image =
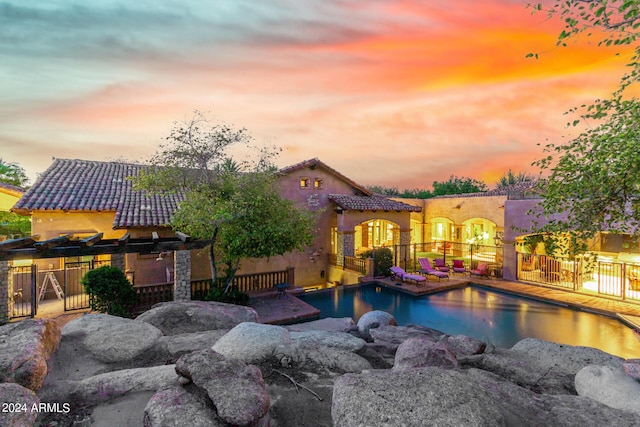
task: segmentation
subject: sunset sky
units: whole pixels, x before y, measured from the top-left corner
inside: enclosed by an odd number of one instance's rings
[[[258,143],[279,145],[283,150],[277,165],[286,166],[315,156],[360,184],[430,188],[433,180],[446,180],[451,174],[484,180],[491,187],[506,169],[535,172],[530,163],[543,155],[541,145],[570,137],[565,110],[610,94],[624,70],[625,60],[585,39],[564,49],[554,47],[560,23],[535,14],[520,0],[396,0],[187,0],[85,1],[61,0],[0,0],[0,158],[22,165],[32,180],[49,166],[53,157],[104,160],[112,159],[140,161],[152,156],[174,122],[190,118],[194,109],[206,111],[217,120],[248,129]],[[528,52],[541,52],[539,60],[524,58]]]

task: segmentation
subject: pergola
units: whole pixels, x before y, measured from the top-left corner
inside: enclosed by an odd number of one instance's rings
[[[99,233],[83,238],[74,238],[71,234],[40,241],[38,235],[6,241],[0,243],[0,324],[6,323],[12,316],[15,295],[11,262],[15,260],[76,257],[102,255],[111,255],[111,266],[125,270],[125,254],[132,253],[144,254],[174,252],[174,275],[173,292],[174,300],[189,300],[191,296],[191,261],[190,250],[203,248],[210,244],[210,240],[192,240],[188,235],[178,232],[172,237],[160,237],[157,232],[152,232],[151,237],[139,238],[132,238],[130,232],[117,239],[102,239],[104,233]],[[32,277],[31,306],[35,308],[36,298],[35,274],[32,269]]]
[[[176,251],[195,249],[202,249],[212,242],[208,240],[191,240],[190,236],[176,231],[176,237],[160,238],[157,232],[152,232],[152,236],[148,238],[131,238],[130,232],[118,239],[102,239],[103,233],[99,233],[83,239],[73,239],[70,234],[39,242],[39,235],[7,241],[0,243],[0,262],[12,260],[55,258],[93,255],[134,253],[147,254],[159,252]]]

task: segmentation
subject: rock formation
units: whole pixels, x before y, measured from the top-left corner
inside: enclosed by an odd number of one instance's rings
[[[6,402],[18,399],[31,402],[71,402],[74,407],[93,406],[93,414],[112,414],[104,407],[129,396],[140,405],[126,411],[138,411],[133,424],[149,427],[184,425],[221,426],[370,426],[479,425],[568,426],[609,425],[640,426],[638,361],[622,359],[589,347],[575,347],[531,339],[522,340],[509,349],[489,347],[481,341],[460,335],[454,337],[429,328],[417,326],[394,326],[393,316],[377,313],[356,326],[350,319],[329,319],[284,327],[256,323],[254,313],[225,305],[194,302],[162,304],[143,321],[88,314],[69,323],[63,330],[59,349],[50,360],[51,370],[38,395],[14,383],[22,382],[37,390],[46,371],[46,358],[56,346],[56,330],[45,322],[27,321],[0,328],[0,360],[4,384],[0,384],[0,397]],[[35,425],[40,421],[32,413],[0,418],[1,425]],[[36,367],[23,374],[14,361]],[[71,425],[68,418],[59,418],[58,426]],[[23,351],[19,351],[14,343],[23,343]]]

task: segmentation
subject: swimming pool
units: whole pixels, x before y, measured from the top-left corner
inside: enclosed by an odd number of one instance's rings
[[[488,290],[478,286],[470,286],[429,295],[417,297],[376,285],[366,285],[358,287],[338,287],[328,291],[320,291],[303,295],[301,299],[321,310],[321,317],[350,317],[357,321],[365,313],[372,310],[382,310],[393,314],[399,325],[417,324],[439,330],[450,335],[462,334],[476,338],[497,346],[509,348],[521,339],[532,337],[564,344],[594,347],[624,358],[640,358],[640,346],[631,329],[615,319],[503,293]]]

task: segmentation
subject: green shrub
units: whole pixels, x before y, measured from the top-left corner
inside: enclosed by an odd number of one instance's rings
[[[374,258],[374,276],[384,276],[386,277],[391,275],[390,269],[393,265],[393,253],[391,249],[387,248],[378,248],[373,250],[369,250],[360,255],[363,259],[370,258]]]
[[[89,295],[91,308],[100,312],[122,317],[131,317],[131,311],[138,301],[138,295],[124,273],[116,267],[108,266],[104,266],[96,269],[91,270],[85,274],[81,281],[86,293]]]
[[[228,292],[224,294],[224,287],[211,287],[208,293],[204,299],[206,301],[215,301],[232,304],[247,306],[249,302],[249,294],[239,291],[238,286],[231,286]]]

